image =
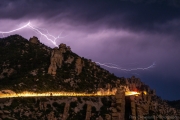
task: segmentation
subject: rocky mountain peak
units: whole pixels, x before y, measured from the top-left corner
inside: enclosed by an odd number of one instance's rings
[[[29,39],[29,42],[36,44],[39,44],[40,42],[36,36],[33,36],[33,37]]]

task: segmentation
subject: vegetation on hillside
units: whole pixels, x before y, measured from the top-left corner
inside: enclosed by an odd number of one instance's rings
[[[57,69],[57,73],[54,77],[48,74],[47,75],[48,68],[50,64],[51,48],[48,47],[41,43],[37,44],[32,43],[27,40],[19,35],[12,35],[5,38],[1,38],[0,41],[0,90],[6,89],[10,89],[17,92],[26,91],[24,90],[31,91],[41,92],[50,91],[58,91],[62,90],[67,91],[92,92],[97,90],[97,88],[101,87],[105,88],[107,83],[109,83],[114,87],[117,79],[121,80],[122,85],[124,82],[124,78],[119,78],[100,67],[100,66],[96,65],[97,70],[90,65],[91,61],[85,58],[81,58],[84,62],[85,66],[82,68],[82,72],[78,75],[76,74],[75,69],[75,61],[79,56],[72,52],[68,51],[63,54],[64,59],[62,67]],[[69,56],[74,57],[74,61],[70,64],[64,62]],[[11,73],[7,72],[11,71]]]

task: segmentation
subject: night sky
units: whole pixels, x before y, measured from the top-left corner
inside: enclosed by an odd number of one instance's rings
[[[30,21],[32,25],[40,28],[47,29],[49,33],[55,36],[61,34],[62,38],[57,39],[57,44],[64,43],[71,47],[73,52],[74,52],[93,61],[104,63],[112,63],[117,65],[122,68],[129,69],[139,67],[147,67],[155,63],[155,67],[147,70],[125,71],[103,67],[119,77],[128,77],[135,76],[141,79],[141,81],[148,85],[153,89],[155,89],[157,95],[164,99],[171,100],[175,100],[180,99],[180,53],[180,0],[102,0],[63,0],[65,1],[57,0],[4,0],[0,1],[0,31],[7,31],[15,29],[24,25]],[[55,46],[44,37],[27,27],[22,30],[8,34],[4,34],[5,37],[14,34],[19,34],[28,39],[33,36],[37,36],[41,42],[53,48]],[[0,37],[4,37],[1,33]]]

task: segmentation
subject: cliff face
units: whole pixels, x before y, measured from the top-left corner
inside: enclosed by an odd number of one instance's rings
[[[66,46],[64,46],[64,47],[60,47],[58,50],[58,48],[54,48],[51,53],[51,57],[50,62],[51,62],[48,70],[48,74],[55,75],[56,75],[57,66],[59,68],[61,68],[63,60],[64,60],[63,53],[64,53],[67,51],[65,50]],[[61,46],[65,45],[63,44],[59,45]]]
[[[65,43],[64,45],[63,43],[59,45],[59,48],[57,48],[57,47],[52,50],[51,55],[50,61],[50,65],[48,69],[48,74],[50,74],[54,76],[56,75],[57,68],[61,68],[61,67],[63,63],[64,62],[70,64],[74,61],[74,57],[72,56],[68,56],[67,60],[65,62],[64,59],[64,54],[62,53],[71,52],[71,48],[68,46],[67,48]],[[75,70],[77,75],[78,75],[82,72],[82,68],[84,64],[84,62],[80,59],[82,58],[78,57],[75,62]]]
[[[52,96],[44,98],[24,98],[0,99],[0,120],[13,118],[20,119],[51,119],[55,120],[62,119],[69,119],[78,120],[82,119],[87,120],[126,120],[130,119],[135,120],[143,118],[144,119],[152,118],[153,119],[162,119],[171,115],[171,117],[180,115],[179,110],[171,107],[168,104],[155,94],[155,90],[150,89],[150,87],[141,82],[140,79],[133,76],[131,78],[117,77],[90,60],[79,56],[71,51],[71,48],[62,43],[58,48],[54,48],[52,49],[39,42],[38,38],[34,37],[29,40],[29,41],[18,35],[15,35],[0,39],[0,93],[7,89],[13,90],[14,92],[31,91],[35,92],[58,91],[64,91],[83,92],[92,93],[98,91],[109,91],[118,90],[114,96],[98,97],[54,97]],[[125,96],[125,91],[136,91],[140,93],[138,96]]]
[[[127,78],[126,81],[126,86],[131,90],[141,91],[139,92],[142,93],[137,96],[126,96],[126,111],[128,108],[130,112],[125,115],[127,119],[128,117],[131,118],[132,120],[141,119],[155,119],[153,120],[160,119],[174,119],[179,118],[180,112],[180,110],[174,108],[168,104],[167,103],[167,102],[163,100],[155,94],[155,90],[150,89],[150,87],[141,82],[139,78],[135,78],[134,76],[130,78]]]

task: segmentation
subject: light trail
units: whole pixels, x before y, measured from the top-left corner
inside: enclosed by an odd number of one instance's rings
[[[107,63],[105,63],[95,62],[95,63],[100,65],[103,66],[110,68],[117,69],[124,71],[130,71],[141,70],[145,70],[155,67],[155,63],[154,63],[151,65],[147,67],[141,68],[140,67],[138,68],[127,69],[121,68],[114,64],[116,66],[111,65],[107,65]]]
[[[133,91],[127,91],[129,92],[125,92],[125,96],[130,96],[135,95],[139,95],[140,93]]]
[[[46,39],[52,43],[57,47],[58,47],[56,40],[60,38],[64,38],[59,36],[61,35],[61,34],[56,37],[52,35],[48,32],[48,30],[36,27],[33,26],[33,24],[32,26],[30,22],[29,22],[23,26],[13,30],[7,31],[6,32],[0,31],[0,32],[3,36],[4,38],[4,34],[12,33],[23,29],[28,27],[40,34],[40,35],[45,37]],[[47,32],[47,34],[44,33],[39,30],[43,30]]]
[[[117,89],[111,91],[109,90],[105,91],[101,90],[95,93],[84,93],[68,92],[51,92],[37,93],[26,91],[25,91],[21,93],[16,93],[12,91],[8,90],[0,91],[0,98],[7,98],[22,97],[42,97],[57,96],[62,96],[71,97],[75,96],[75,97],[79,96],[83,97],[104,96],[114,96],[116,93]],[[125,91],[125,96],[137,95],[141,94],[140,93],[132,91],[127,91],[126,93]]]

